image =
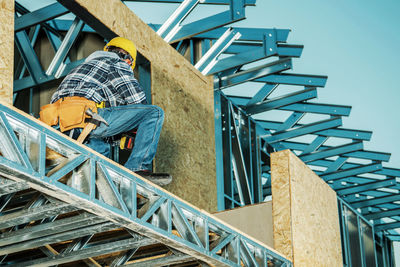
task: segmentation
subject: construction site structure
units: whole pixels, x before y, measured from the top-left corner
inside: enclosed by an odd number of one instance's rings
[[[399,169],[385,167],[382,162],[388,162],[391,154],[365,150],[362,143],[371,139],[372,132],[342,128],[342,116],[349,116],[351,106],[317,103],[317,88],[325,86],[327,76],[292,73],[292,59],[301,57],[303,45],[287,44],[289,29],[239,28],[232,25],[245,18],[245,9],[256,4],[256,0],[101,0],[16,1],[0,0],[0,26],[0,198],[0,265],[31,266],[364,266],[395,266],[393,244],[400,240],[400,220]],[[135,73],[151,103],[160,106],[165,112],[165,120],[154,164],[156,172],[170,172],[175,179],[163,189],[121,166],[127,157],[114,141],[112,160],[105,157],[37,120],[40,107],[46,104],[62,79],[91,53],[104,47],[104,42],[120,35],[133,41],[138,50]],[[135,2],[148,2],[149,11],[161,4],[177,5],[176,9],[163,24],[146,24],[135,13]],[[190,20],[190,16],[200,5],[218,5],[222,12]],[[284,86],[294,89],[289,93],[279,90]]]

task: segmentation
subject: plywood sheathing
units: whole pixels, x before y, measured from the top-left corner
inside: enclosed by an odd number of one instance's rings
[[[165,112],[165,121],[155,161],[155,170],[161,172],[170,172],[174,178],[173,183],[167,187],[170,192],[207,211],[216,211],[217,206],[215,156],[214,118],[213,105],[213,85],[211,77],[205,77],[140,19],[127,7],[120,0],[108,0],[104,1],[92,0],[76,0],[77,3],[119,36],[125,37],[134,41],[139,52],[151,62],[152,96],[153,103],[163,108]]]
[[[307,166],[289,150],[279,151],[271,155],[271,175],[273,206],[274,228],[274,243],[275,249],[279,251],[291,259],[296,267],[303,266],[343,266],[342,258],[337,197],[335,192]]]
[[[216,217],[224,221],[230,225],[235,227],[242,232],[247,234],[267,245],[271,248],[275,247],[274,246],[273,237],[273,228],[272,205],[272,201],[270,201],[261,203],[247,206],[224,211],[212,214]]]
[[[0,100],[11,104],[13,96],[13,73],[14,51],[14,0],[0,0]]]

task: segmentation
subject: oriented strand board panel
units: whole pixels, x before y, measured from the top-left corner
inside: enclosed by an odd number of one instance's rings
[[[307,166],[289,150],[279,151],[271,155],[271,175],[274,223],[274,243],[275,249],[279,251],[293,261],[295,267],[306,266],[343,266],[342,258],[338,210],[336,193],[319,177]]]
[[[0,100],[1,100],[12,105],[13,87],[13,77],[14,45],[14,0],[0,0]]]
[[[151,62],[152,96],[153,103],[162,107],[165,112],[165,121],[155,161],[155,170],[159,172],[170,172],[175,180],[166,189],[200,208],[212,212],[217,210],[214,122],[213,97],[213,83],[211,77],[205,77],[140,19],[127,7],[119,0],[60,0],[60,2],[87,22],[95,29],[106,35],[111,32],[130,39],[135,42],[139,52]],[[102,23],[99,27],[98,22],[94,21],[93,17]]]
[[[258,240],[272,248],[274,247],[273,236],[273,228],[272,205],[272,201],[257,204],[224,211],[213,214],[216,217],[224,221],[230,225],[238,229],[242,232]]]

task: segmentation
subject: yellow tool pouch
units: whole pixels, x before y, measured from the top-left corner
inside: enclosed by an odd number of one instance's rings
[[[74,128],[83,128],[87,125],[86,118],[91,118],[85,112],[89,108],[95,113],[97,113],[97,108],[95,102],[82,97],[75,96],[71,97],[66,97],[52,104],[48,105],[42,107],[40,115],[40,119],[46,123],[52,126],[59,123],[61,133],[62,132],[70,130]],[[56,118],[49,116],[45,118],[45,115],[49,114],[54,111]]]
[[[52,104],[48,104],[41,107],[39,115],[40,115],[40,120],[47,124],[51,126],[57,125],[59,120],[59,106],[61,102],[61,99],[56,102]]]

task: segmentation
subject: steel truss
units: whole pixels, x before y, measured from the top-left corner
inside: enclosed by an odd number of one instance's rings
[[[206,263],[218,266],[276,266],[291,266],[290,262],[257,242],[237,232],[213,217],[178,199],[167,192],[148,182],[137,177],[126,169],[90,150],[37,121],[6,106],[0,104],[0,194],[0,252],[2,264],[19,264],[25,266],[46,265],[54,265],[79,261],[88,261],[115,266],[122,263],[138,266],[163,266],[167,264],[188,263],[194,264]]]

